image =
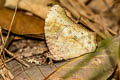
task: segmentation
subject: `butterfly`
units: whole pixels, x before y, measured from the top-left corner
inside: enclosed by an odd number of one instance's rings
[[[95,33],[92,32],[86,29],[86,28],[79,24],[77,24],[70,19],[66,14],[64,8],[62,8],[62,7],[58,5],[54,5],[50,10],[48,14],[46,19],[45,20],[45,28],[44,26],[45,33],[45,37],[48,48],[50,52],[50,55],[52,59],[57,61],[62,60],[66,60],[68,59],[77,57],[81,55],[95,51],[97,43],[96,45],[96,37]]]

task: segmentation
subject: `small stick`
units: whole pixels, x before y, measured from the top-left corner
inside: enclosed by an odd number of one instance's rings
[[[15,59],[27,67],[31,67],[29,65],[22,60],[18,58],[15,58]],[[15,57],[13,53],[9,51],[5,48],[4,49],[10,56]]]
[[[7,36],[3,45],[3,49],[4,48],[7,42],[10,35],[10,34],[13,24],[17,11],[17,7],[18,7],[19,0],[17,0],[17,2],[14,14],[12,18],[12,20],[10,24],[10,25]]]
[[[5,63],[7,63],[17,57],[16,54],[15,56],[5,61]]]

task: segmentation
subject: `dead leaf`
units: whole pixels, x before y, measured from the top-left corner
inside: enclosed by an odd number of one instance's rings
[[[33,0],[35,1],[31,0],[26,0],[28,1],[24,0],[20,0],[18,8],[20,8],[31,12],[37,15],[38,16],[39,16],[44,19],[45,19],[50,7],[51,6],[57,3],[54,2],[56,1],[54,0],[47,0],[49,1],[43,0]],[[8,7],[15,8],[16,2],[16,0],[6,0],[5,6]]]
[[[44,20],[35,16],[30,16],[26,15],[21,11],[17,11],[17,12],[13,25],[11,32],[15,33],[16,34],[22,35],[33,34],[43,34],[44,32]],[[3,29],[8,30],[9,28],[10,23],[13,15],[14,11],[4,8],[2,9],[0,9],[0,25]]]
[[[0,0],[0,9],[3,8],[5,1],[6,0]]]

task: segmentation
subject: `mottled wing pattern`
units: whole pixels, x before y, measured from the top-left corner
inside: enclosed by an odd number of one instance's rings
[[[47,45],[51,54],[50,54],[53,60],[61,60],[66,59],[64,60],[72,58],[77,57],[86,53],[93,52],[96,48],[96,37],[94,33],[89,31],[83,27],[82,26],[82,25],[75,24],[72,20],[67,17],[65,12],[63,8],[58,5],[54,5],[49,12],[45,21],[45,36]]]

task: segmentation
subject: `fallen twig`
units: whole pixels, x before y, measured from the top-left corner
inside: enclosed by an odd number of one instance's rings
[[[15,59],[27,67],[31,67],[29,65],[22,60],[16,57]],[[10,56],[15,57],[13,53],[9,51],[5,48],[4,49]]]

